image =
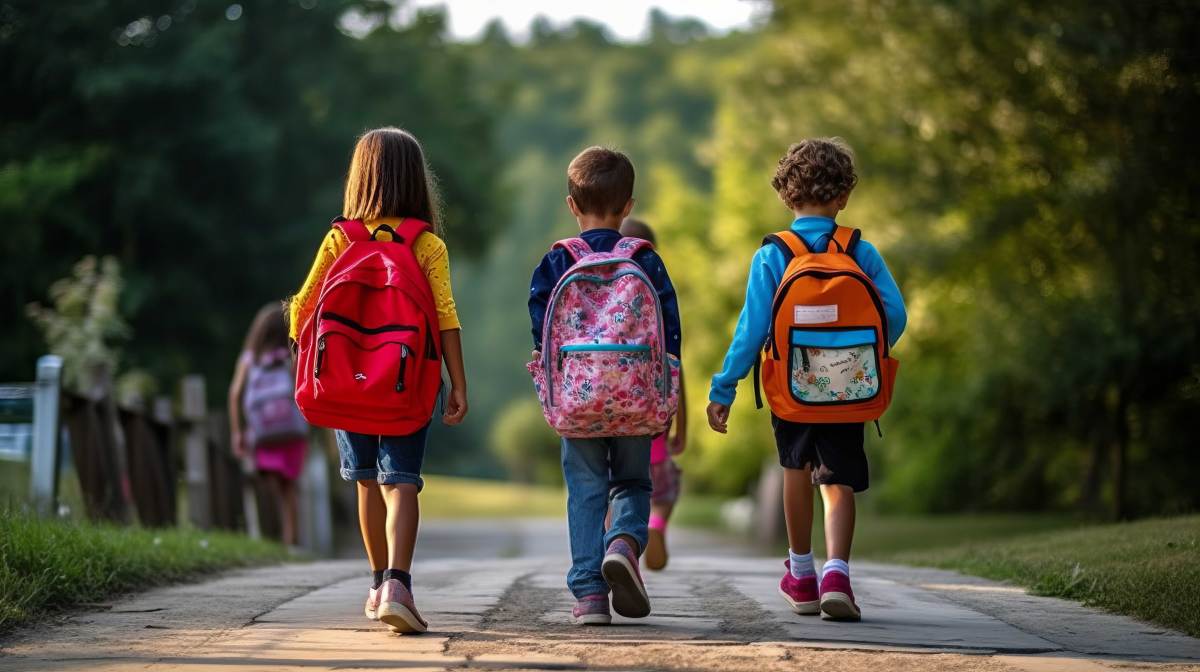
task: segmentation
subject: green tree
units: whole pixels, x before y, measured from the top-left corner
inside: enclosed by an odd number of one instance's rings
[[[298,287],[330,219],[340,210],[341,183],[355,135],[372,126],[394,124],[412,128],[425,144],[445,195],[448,241],[457,261],[484,248],[497,227],[474,214],[496,210],[489,114],[471,94],[465,60],[446,40],[444,16],[424,11],[413,24],[399,27],[370,18],[394,11],[394,2],[336,0],[241,5],[240,13],[226,4],[94,0],[63,5],[23,1],[0,4],[0,87],[4,92],[4,125],[0,137],[0,217],[16,224],[2,242],[0,310],[16,313],[86,253],[115,255],[125,270],[123,306],[138,340],[127,352],[130,365],[147,367],[166,382],[192,370],[206,373],[220,391],[250,317],[265,300],[285,297]],[[0,378],[25,377],[42,347],[31,325],[12,325],[0,363]],[[346,34],[338,25],[350,10],[375,27],[358,37]]]

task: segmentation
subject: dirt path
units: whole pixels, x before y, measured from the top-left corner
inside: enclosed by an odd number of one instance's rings
[[[737,548],[682,534],[669,570],[647,576],[654,612],[640,622],[617,618],[612,627],[577,628],[566,623],[571,600],[563,585],[565,545],[559,525],[544,523],[478,523],[428,524],[422,532],[422,550],[415,570],[417,599],[432,629],[421,637],[398,637],[365,620],[360,611],[366,585],[361,561],[324,562],[236,572],[206,583],[153,590],[96,610],[16,634],[3,643],[0,670],[228,670],[295,669],[690,670],[713,669],[761,672],[819,667],[823,670],[1021,670],[1200,669],[1200,641],[1054,599],[1031,597],[1012,587],[945,572],[856,563],[853,571],[865,618],[860,624],[841,624],[792,615],[775,591],[783,565],[778,559],[737,556]],[[491,559],[465,561],[464,538]]]

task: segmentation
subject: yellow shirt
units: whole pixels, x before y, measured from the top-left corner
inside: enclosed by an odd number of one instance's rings
[[[427,232],[420,235],[412,246],[417,262],[428,278],[435,302],[440,330],[461,329],[452,292],[447,247],[441,239],[432,233]],[[295,340],[300,326],[308,319],[314,309],[320,288],[330,267],[349,245],[349,241],[340,230],[333,228],[325,238],[302,288],[291,298],[289,309],[289,335]],[[368,230],[373,233],[377,227],[385,224],[395,228],[403,221],[399,218],[383,218],[366,222]]]

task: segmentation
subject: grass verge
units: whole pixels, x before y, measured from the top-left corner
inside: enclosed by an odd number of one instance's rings
[[[566,491],[561,488],[440,475],[423,475],[425,485],[420,496],[421,514],[423,518],[481,518],[552,517],[565,516],[566,506]]]
[[[1073,599],[1089,605],[1178,630],[1193,636],[1200,636],[1200,515],[1194,515],[1115,524],[1086,526],[977,543],[967,543],[928,550],[898,552],[885,558],[896,562],[945,568],[1022,585],[1035,594]]]
[[[564,488],[438,475],[423,475],[425,486],[420,495],[421,516],[427,519],[503,518],[566,518],[566,492]],[[719,513],[723,498],[689,494],[682,496],[672,518],[675,524],[699,527],[719,527]]]
[[[73,605],[95,602],[123,592],[178,581],[225,568],[278,561],[288,558],[285,548],[274,543],[254,541],[238,534],[180,529],[153,530],[38,519],[8,510],[0,510],[0,633]]]

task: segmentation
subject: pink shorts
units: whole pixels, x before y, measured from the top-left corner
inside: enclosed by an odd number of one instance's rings
[[[656,464],[651,464],[650,471],[652,484],[651,503],[656,504],[674,504],[677,500],[680,493],[681,471],[673,459],[668,458],[664,461]]]
[[[272,443],[259,444],[255,446],[255,461],[257,470],[261,472],[274,472],[280,474],[283,478],[293,481],[299,478],[303,470],[307,446],[307,440],[303,438]]]

